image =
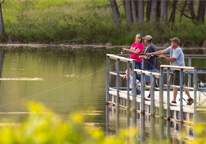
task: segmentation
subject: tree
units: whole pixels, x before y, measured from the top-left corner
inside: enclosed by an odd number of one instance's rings
[[[136,7],[135,0],[131,0],[132,12],[133,23],[136,23],[137,19],[136,12]]]
[[[3,17],[2,8],[2,4],[3,4],[5,0],[3,0],[0,4],[0,35],[3,34],[4,30],[4,26]]]
[[[131,5],[131,1],[129,0],[124,0],[125,5],[125,9],[126,19],[127,23],[132,24],[132,18]]]
[[[163,24],[167,24],[168,12],[168,8],[169,0],[161,0],[161,9],[160,18]]]
[[[151,0],[147,0],[147,4],[146,15],[146,20],[149,21],[150,21],[151,11],[151,7],[152,1]]]
[[[157,19],[157,0],[152,0],[151,7],[151,18],[150,16],[151,22],[155,22]]]
[[[116,1],[117,0],[110,0],[110,2],[112,10],[115,23],[120,24],[121,24],[121,21],[119,12],[118,7]]]
[[[169,22],[170,22],[174,23],[175,21],[175,17],[176,9],[178,1],[176,0],[173,1],[173,2],[171,15],[170,16]]]
[[[189,10],[191,17],[192,21],[193,20],[197,18],[194,11],[194,0],[189,0]]]
[[[205,15],[205,6],[206,8],[205,2],[206,4],[205,0],[199,0],[198,13],[197,18],[199,21],[200,19],[202,23],[204,23]]]
[[[144,0],[138,0],[138,18],[140,22],[144,22]]]

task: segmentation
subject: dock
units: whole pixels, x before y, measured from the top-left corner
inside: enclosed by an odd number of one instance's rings
[[[170,120],[176,121],[182,123],[194,124],[195,123],[201,123],[205,122],[206,114],[206,87],[199,87],[198,81],[198,74],[206,74],[205,68],[199,68],[188,66],[183,67],[166,65],[160,65],[160,72],[150,72],[142,70],[135,69],[135,60],[125,57],[111,54],[107,54],[107,70],[106,99],[106,103],[118,107],[120,107],[141,113],[156,116]],[[120,87],[119,80],[120,82],[120,77],[123,77],[123,72],[120,71],[120,61],[126,63],[127,67],[127,71],[129,71],[131,65],[132,66],[133,88],[129,88],[129,81],[127,78],[127,87]],[[194,103],[191,105],[186,105],[187,97],[183,91],[183,77],[184,73],[188,78],[188,87],[184,87],[189,90],[190,96],[194,99]],[[170,84],[170,77],[174,69],[180,71],[180,86]],[[136,74],[141,74],[141,84],[139,84],[141,87],[141,94],[136,95]],[[173,94],[172,89],[175,87],[179,89],[176,101],[178,103],[175,105],[171,105]],[[116,60],[116,71],[110,71],[109,65],[110,59]],[[109,84],[110,79],[110,75],[116,76],[116,87],[110,87]],[[146,75],[151,77],[151,86],[145,85],[144,79]],[[147,97],[149,93],[148,88],[152,89],[151,90],[151,97],[149,100]],[[159,79],[159,84],[155,88],[155,79]],[[191,65],[191,60],[195,57],[189,56],[189,65]],[[129,78],[129,72],[127,76]]]

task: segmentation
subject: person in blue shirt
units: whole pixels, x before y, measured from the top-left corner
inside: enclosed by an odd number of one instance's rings
[[[154,55],[159,55],[160,60],[161,59],[164,59],[169,62],[170,62],[170,65],[177,66],[185,66],[184,57],[183,51],[182,50],[179,46],[180,42],[179,38],[175,37],[172,39],[170,39],[171,43],[171,46],[164,50],[156,51],[158,52],[147,53],[147,56]],[[174,71],[174,79],[173,81],[174,85],[180,85],[180,72],[178,71]],[[194,101],[191,97],[188,89],[184,89],[185,92],[188,97],[187,104],[187,105],[191,105]],[[178,88],[173,88],[173,97],[172,104],[176,104],[176,98],[177,96]],[[169,58],[161,54],[165,54],[168,53],[170,54],[170,56]],[[186,87],[185,83],[183,86],[184,87]]]
[[[157,69],[157,57],[152,56],[150,57],[149,57],[145,55],[146,56],[141,56],[142,59],[143,57],[143,65],[142,69],[150,72],[155,72],[155,69]],[[152,42],[152,36],[148,35],[145,35],[147,36],[143,37],[144,41],[147,46],[145,51],[144,54],[155,52],[156,52],[156,49],[153,43]],[[150,85],[150,76],[146,76],[145,78],[145,82],[149,84],[147,85]],[[150,94],[151,90],[149,88],[149,94],[147,98],[150,98]]]

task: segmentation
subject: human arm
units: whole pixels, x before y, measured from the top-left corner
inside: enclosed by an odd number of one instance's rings
[[[162,50],[154,52],[145,54],[148,56],[155,55],[159,55],[169,53],[169,52],[165,50]]]
[[[152,56],[140,55],[139,58],[144,59],[150,59],[151,57]]]
[[[163,55],[159,55],[160,60],[161,59],[164,59],[169,62],[174,62],[176,59],[172,57],[170,58],[167,57]]]
[[[123,48],[122,51],[124,51],[128,53],[132,53],[137,54],[140,52],[140,49],[135,49],[137,50],[133,51],[129,49]]]

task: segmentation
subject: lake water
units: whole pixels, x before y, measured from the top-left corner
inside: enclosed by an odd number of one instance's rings
[[[47,107],[61,115],[65,116],[74,111],[84,111],[86,114],[86,119],[87,123],[102,128],[110,134],[115,134],[119,126],[116,122],[120,123],[120,127],[124,128],[127,127],[126,120],[132,118],[132,114],[128,115],[121,113],[129,113],[122,110],[112,110],[111,106],[107,112],[105,103],[106,87],[106,53],[119,53],[119,50],[95,50],[77,49],[73,50],[63,49],[47,49],[43,48],[41,49],[29,49],[7,50],[0,50],[0,57],[1,78],[0,85],[0,103],[1,123],[5,122],[1,119],[7,118],[12,123],[20,123],[27,117],[27,113],[22,113],[28,111],[25,105],[26,101],[35,101],[43,103]],[[109,115],[109,130],[106,126],[106,115]],[[167,128],[166,121],[164,121],[162,127]],[[115,69],[115,62],[111,63],[111,67]],[[126,65],[122,65],[122,70],[126,70]],[[150,118],[146,118],[146,122],[150,123]],[[168,64],[164,60],[161,64]],[[118,117],[115,116],[118,114],[113,111],[119,112]],[[146,137],[151,137],[147,134],[146,133]],[[201,68],[201,65],[197,62]],[[137,116],[137,122],[138,120],[138,114]],[[150,130],[146,130],[147,133]],[[139,125],[140,129],[141,125]],[[159,135],[158,131],[157,135]]]

